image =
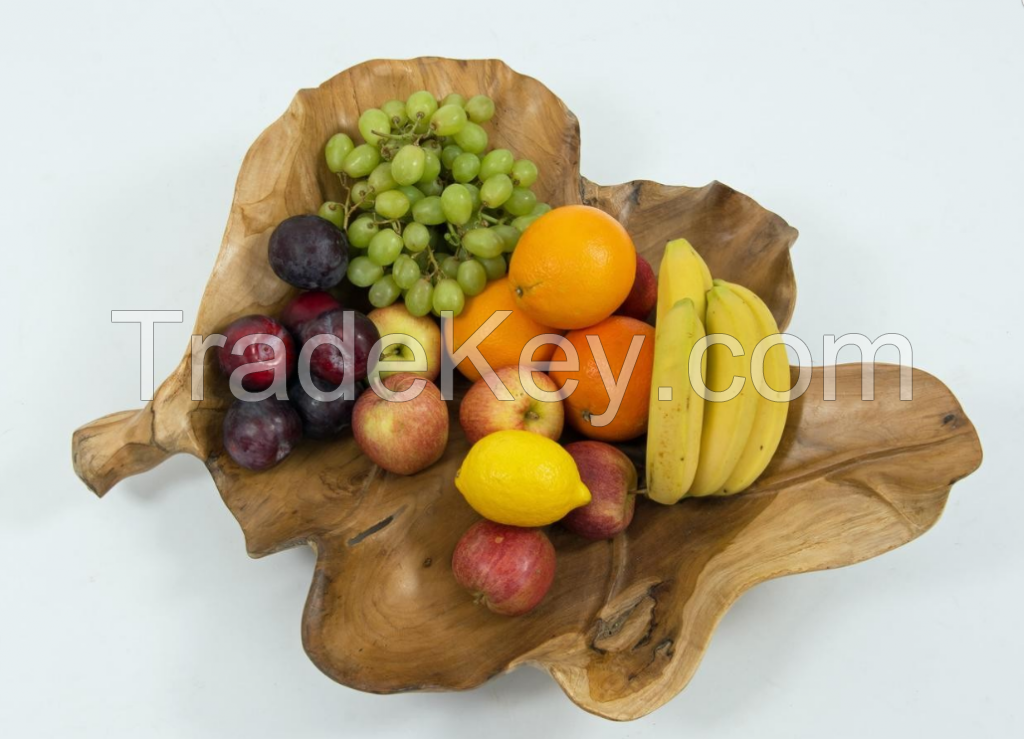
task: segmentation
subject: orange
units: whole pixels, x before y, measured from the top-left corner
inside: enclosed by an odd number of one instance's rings
[[[528,342],[537,335],[562,332],[536,322],[517,307],[507,277],[489,282],[482,292],[466,301],[465,309],[453,321],[453,335],[455,352],[495,311],[512,310],[511,314],[488,336],[477,347],[492,369],[520,364],[520,355]],[[467,357],[458,366],[459,371],[473,381],[480,379],[481,375]],[[540,347],[534,352],[533,361],[548,361],[556,348],[554,344],[547,344]]]
[[[648,324],[625,316],[613,316],[592,327],[569,332],[565,338],[573,345],[579,356],[579,370],[575,372],[553,371],[549,373],[559,387],[563,387],[566,381],[573,379],[579,382],[574,392],[564,401],[566,419],[572,427],[590,438],[605,441],[626,441],[647,432],[648,409],[653,362],[655,329]],[[602,379],[595,357],[586,336],[597,336],[617,385],[634,335],[644,338],[632,372],[628,378],[617,413],[606,426],[594,426],[590,419],[607,411],[611,397]],[[556,361],[566,359],[560,347],[555,356]]]
[[[517,297],[517,304],[532,318],[542,324],[564,329],[578,329],[596,324],[608,317],[622,304],[632,288],[636,269],[636,249],[627,232],[615,218],[596,208],[580,205],[573,205],[553,209],[536,220],[522,235],[513,253],[509,269],[509,281]]]

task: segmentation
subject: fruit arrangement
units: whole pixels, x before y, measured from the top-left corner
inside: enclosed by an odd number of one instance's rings
[[[222,432],[231,397],[219,372],[205,372],[206,401],[196,401],[190,362],[183,361],[144,408],[109,415],[75,431],[72,451],[76,473],[100,496],[128,476],[146,472],[177,452],[193,455],[207,465],[226,506],[239,523],[250,555],[260,557],[309,542],[318,560],[303,620],[303,649],[324,674],[352,688],[380,693],[469,689],[528,660],[547,670],[574,703],[598,715],[623,720],[648,714],[681,690],[696,670],[715,626],[730,604],[752,585],[780,575],[843,566],[889,551],[926,532],[939,516],[952,484],[977,468],[981,453],[973,426],[950,391],[929,374],[914,370],[914,403],[898,400],[899,367],[875,366],[875,402],[860,402],[861,365],[837,367],[837,400],[822,401],[823,367],[812,368],[810,390],[793,402],[787,433],[755,495],[716,496],[675,506],[652,502],[644,470],[646,435],[627,442],[586,441],[570,422],[566,402],[528,402],[503,373],[515,404],[492,397],[470,413],[465,385],[444,401],[451,419],[442,459],[409,478],[386,473],[358,448],[345,407],[312,404],[324,441],[303,424],[303,441],[284,434],[287,460],[253,475],[226,454]],[[323,146],[340,128],[356,140],[360,112],[417,89],[486,91],[500,112],[484,126],[492,143],[543,166],[535,191],[547,203],[593,205],[623,224],[640,252],[631,293],[614,314],[656,324],[649,311],[666,242],[685,235],[701,249],[716,276],[747,285],[763,297],[783,328],[795,308],[795,283],[789,251],[798,234],[784,220],[728,186],[672,187],[643,180],[605,187],[579,175],[579,129],[576,119],[544,85],[495,61],[375,60],[345,71],[316,89],[304,90],[250,150],[242,167],[219,257],[198,313],[195,333],[211,337],[244,312],[272,315],[292,336],[295,355],[303,348],[297,329],[327,302],[312,296],[283,311],[297,292],[267,268],[267,236],[290,215],[316,214],[324,199],[345,202],[346,192],[324,161]],[[572,456],[592,499],[549,527],[517,529],[549,539],[558,562],[553,581],[529,573],[551,565],[543,546],[491,550],[511,554],[473,567],[495,578],[463,582],[496,604],[510,592],[519,606],[548,587],[527,618],[499,618],[464,594],[454,575],[457,540],[480,519],[454,486],[455,474],[470,450],[469,427],[483,438],[509,425],[496,410],[517,406],[525,428],[552,438],[562,410],[560,443]],[[491,304],[510,313],[478,349],[493,367],[513,365],[521,338],[575,331],[534,320],[518,305],[508,273],[466,301],[455,343],[467,341]],[[406,333],[431,343],[418,326],[403,328],[410,315],[398,299],[383,317],[345,279],[325,291],[329,300],[373,317],[379,334]],[[603,285],[578,277],[574,289],[604,303]],[[426,460],[425,437],[411,434],[400,442]],[[396,341],[380,350],[390,358],[410,359],[409,348]],[[280,418],[306,401],[288,391]],[[541,344],[531,358],[540,362],[561,347]],[[611,535],[624,525],[628,532],[607,543],[586,540]],[[465,359],[459,371],[474,381],[475,366]],[[596,446],[596,454],[577,454],[576,444]],[[334,387],[313,374],[313,390]],[[486,548],[472,547],[470,560],[483,559]],[[648,409],[648,437],[658,421]],[[349,260],[366,252],[349,247]]]
[[[346,187],[345,203],[325,202],[316,214],[291,216],[276,227],[267,246],[270,266],[280,278],[303,291],[277,317],[248,315],[228,326],[219,361],[224,372],[249,392],[269,391],[278,373],[291,383],[288,402],[277,397],[236,401],[224,421],[224,448],[242,467],[263,471],[287,457],[303,435],[328,439],[350,428],[357,445],[378,467],[398,475],[417,474],[442,458],[449,436],[449,409],[436,384],[445,351],[473,383],[459,404],[458,420],[472,446],[454,479],[454,486],[488,523],[471,527],[455,550],[455,579],[496,613],[519,616],[538,605],[553,582],[556,554],[543,528],[559,522],[584,538],[610,538],[627,529],[639,494],[666,505],[688,496],[729,495],[749,488],[770,462],[786,424],[788,364],[782,345],[761,352],[765,372],[753,372],[762,341],[779,334],[775,320],[759,296],[741,286],[714,279],[699,253],[682,237],[667,244],[657,277],[619,221],[593,206],[538,204],[529,187],[537,178],[537,166],[505,149],[487,150],[486,124],[495,114],[495,102],[485,96],[435,95],[421,91],[362,112],[358,125],[363,144],[336,132],[325,145],[326,162]],[[612,445],[648,435],[644,490],[632,461]],[[346,281],[376,307],[368,316],[345,307],[329,291]],[[450,346],[445,346],[432,313],[452,321]],[[309,357],[309,383],[295,379],[298,354]],[[720,343],[702,346],[708,334],[732,336],[740,349]],[[588,441],[561,442],[565,426]],[[580,289],[579,274],[588,274],[590,288]],[[740,390],[724,397],[737,377]],[[475,355],[461,351],[472,338]]]

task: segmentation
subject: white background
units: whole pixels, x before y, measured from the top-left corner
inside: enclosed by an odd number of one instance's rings
[[[1019,390],[1024,234],[1024,8],[1019,0],[596,2],[431,3],[421,2],[333,3],[18,3],[4,6],[0,35],[3,161],[0,167],[0,357],[0,735],[11,737],[537,736],[550,731],[566,736],[1004,736],[1021,733],[1022,595],[1021,395]],[[582,172],[603,184],[638,178],[698,185],[717,178],[757,198],[802,230],[793,254],[801,292],[792,329],[820,353],[822,334],[900,332],[912,339],[916,362],[953,388],[979,429],[987,458],[980,471],[954,488],[945,516],[934,530],[905,548],[856,567],[770,582],[749,592],[726,616],[692,684],[666,707],[632,724],[614,724],[581,712],[542,673],[526,668],[463,694],[366,695],[338,686],[319,673],[301,651],[299,620],[314,561],[306,548],[251,562],[240,532],[199,461],[180,457],[96,500],[71,473],[72,429],[103,414],[139,406],[136,328],[110,325],[110,309],[182,309],[186,323],[157,328],[156,375],[164,378],[182,353],[220,240],[238,167],[250,142],[286,108],[293,93],[370,57],[501,57],[557,92],[582,121]]]

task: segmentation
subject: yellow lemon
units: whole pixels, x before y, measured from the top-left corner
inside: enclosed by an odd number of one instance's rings
[[[575,462],[569,453],[554,441],[534,433],[520,430],[504,430],[485,436],[471,448],[456,476],[455,485],[470,505],[481,515],[494,522],[521,527],[534,527],[546,525],[561,519],[571,510],[589,503],[591,499],[590,491],[582,482]]]

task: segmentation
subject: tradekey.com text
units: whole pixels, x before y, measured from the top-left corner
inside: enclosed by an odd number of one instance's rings
[[[743,375],[734,376],[729,387],[714,392],[706,386],[701,372],[702,360],[709,347],[720,343],[735,357],[746,356],[740,341],[727,334],[712,334],[697,340],[689,357],[687,382],[707,402],[726,402],[738,396],[748,379],[762,397],[775,402],[786,402],[801,397],[810,386],[812,358],[807,344],[793,334],[779,333],[764,337],[752,351]],[[326,402],[355,396],[354,347],[354,311],[344,311],[343,339],[331,334],[316,335],[302,344],[294,374],[304,391],[317,400]],[[232,355],[242,355],[249,346],[262,345],[273,358],[241,364],[229,376],[231,394],[243,401],[260,401],[272,395],[283,400],[288,398],[289,371],[286,348],[280,336],[256,333],[237,339],[231,349]],[[823,340],[824,372],[824,400],[836,400],[834,365],[841,348],[855,345],[861,352],[862,400],[874,400],[873,374],[874,358],[881,346],[895,346],[900,356],[900,400],[913,398],[912,347],[905,335],[889,333],[872,340],[861,334],[825,335]],[[425,372],[428,361],[426,350],[414,336],[394,332],[380,338],[369,351],[367,382],[380,398],[399,403],[417,398],[429,381],[421,378],[404,391],[394,392],[385,387],[380,373]],[[443,344],[439,385],[443,399],[454,399],[454,369],[462,362],[471,362],[498,400],[514,400],[479,350],[479,346],[512,312],[496,311],[469,337],[454,349],[452,313],[446,310],[441,316]],[[522,348],[519,375],[525,392],[538,401],[551,402],[571,397],[579,383],[571,378],[555,391],[543,391],[533,379],[532,372],[579,372],[579,357],[574,345],[561,334],[539,334]],[[617,415],[646,337],[634,335],[622,366],[612,367],[598,335],[586,336],[610,402],[605,412],[590,419],[594,426],[608,425]],[[140,377],[143,400],[153,399],[153,374],[154,324],[183,321],[181,311],[112,311],[112,323],[140,323],[141,345]],[[764,360],[769,349],[779,344],[789,347],[796,356],[796,379],[791,388],[772,388],[764,378]],[[204,360],[210,348],[224,348],[229,340],[221,333],[208,336],[192,335],[190,356],[192,401],[204,400]],[[331,392],[320,390],[312,381],[311,360],[317,350],[328,351],[334,346],[346,370],[341,384]],[[246,375],[271,372],[274,380],[264,389],[253,393],[242,387]],[[533,361],[536,350],[547,343],[562,349],[564,360]],[[402,343],[412,355],[412,359],[380,359],[385,348]],[[684,388],[652,387],[652,396],[661,401],[671,401],[673,393]]]

